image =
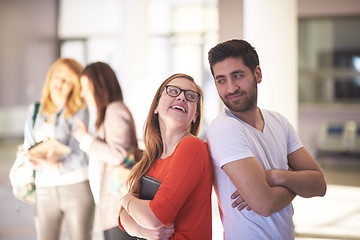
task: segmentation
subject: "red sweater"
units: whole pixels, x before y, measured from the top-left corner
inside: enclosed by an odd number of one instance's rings
[[[211,197],[213,174],[213,168],[206,143],[200,139],[195,137],[187,137],[180,142],[172,155],[164,159],[159,159],[150,171],[148,175],[162,182],[154,198],[150,203],[150,208],[158,219],[165,225],[169,225],[174,221],[175,232],[171,240],[185,239],[212,240],[212,220]],[[122,227],[120,221],[118,226]]]
[[[200,139],[193,137],[187,137],[182,140],[176,148],[173,154],[165,159],[159,159],[156,164],[150,171],[148,175],[161,181],[162,182],[158,191],[154,198],[150,203],[150,207],[156,216],[164,225],[168,225],[174,222],[175,228],[175,233],[171,239],[198,239],[211,240],[212,226],[211,197],[213,174],[213,170],[212,165],[208,151],[207,144]]]

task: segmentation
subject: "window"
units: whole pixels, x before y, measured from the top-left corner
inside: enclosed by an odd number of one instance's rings
[[[211,76],[207,59],[207,51],[218,42],[218,13],[216,0],[161,0],[131,1],[109,0],[105,2],[100,0],[61,0],[59,17],[58,32],[61,44],[61,57],[73,57],[84,65],[94,61],[103,61],[109,64],[116,73],[123,91],[125,102],[133,113],[138,131],[138,136],[142,136],[142,130],[153,95],[161,82],[174,73],[185,73],[191,75],[200,86],[206,91],[204,109],[204,125],[210,122],[218,113],[219,99]],[[139,91],[137,87],[140,83],[143,87]],[[136,88],[137,94],[132,94]],[[139,101],[139,96],[142,96],[142,101]]]
[[[342,18],[309,18],[299,20],[299,97],[300,103],[317,103],[334,104],[334,103],[351,105],[360,103],[360,33],[359,29],[360,23],[360,17],[352,17]]]

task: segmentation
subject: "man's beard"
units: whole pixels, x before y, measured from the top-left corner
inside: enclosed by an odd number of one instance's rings
[[[254,108],[256,108],[257,102],[257,87],[255,82],[255,85],[252,90],[253,91],[248,92],[244,92],[245,93],[242,97],[242,98],[236,101],[231,101],[227,100],[227,96],[229,96],[241,93],[244,91],[238,90],[231,94],[227,94],[225,97],[221,97],[222,100],[225,105],[228,108],[233,112],[237,112],[239,113],[248,111]]]

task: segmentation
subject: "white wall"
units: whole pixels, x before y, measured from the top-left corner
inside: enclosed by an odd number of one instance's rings
[[[0,139],[11,137],[22,137],[27,107],[30,103],[39,99],[41,95],[42,86],[45,80],[47,70],[58,55],[58,44],[56,36],[56,0],[44,0],[17,0],[15,1],[0,1]]]
[[[56,0],[49,1],[35,0],[31,1],[23,0],[15,1],[0,1],[0,101],[0,108],[26,105],[40,96],[42,86],[45,80],[46,73],[50,65],[57,57],[56,22]]]

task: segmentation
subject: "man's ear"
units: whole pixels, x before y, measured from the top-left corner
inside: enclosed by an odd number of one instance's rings
[[[256,80],[257,83],[260,83],[262,80],[262,72],[260,67],[258,66],[260,65],[256,66],[254,73]]]

